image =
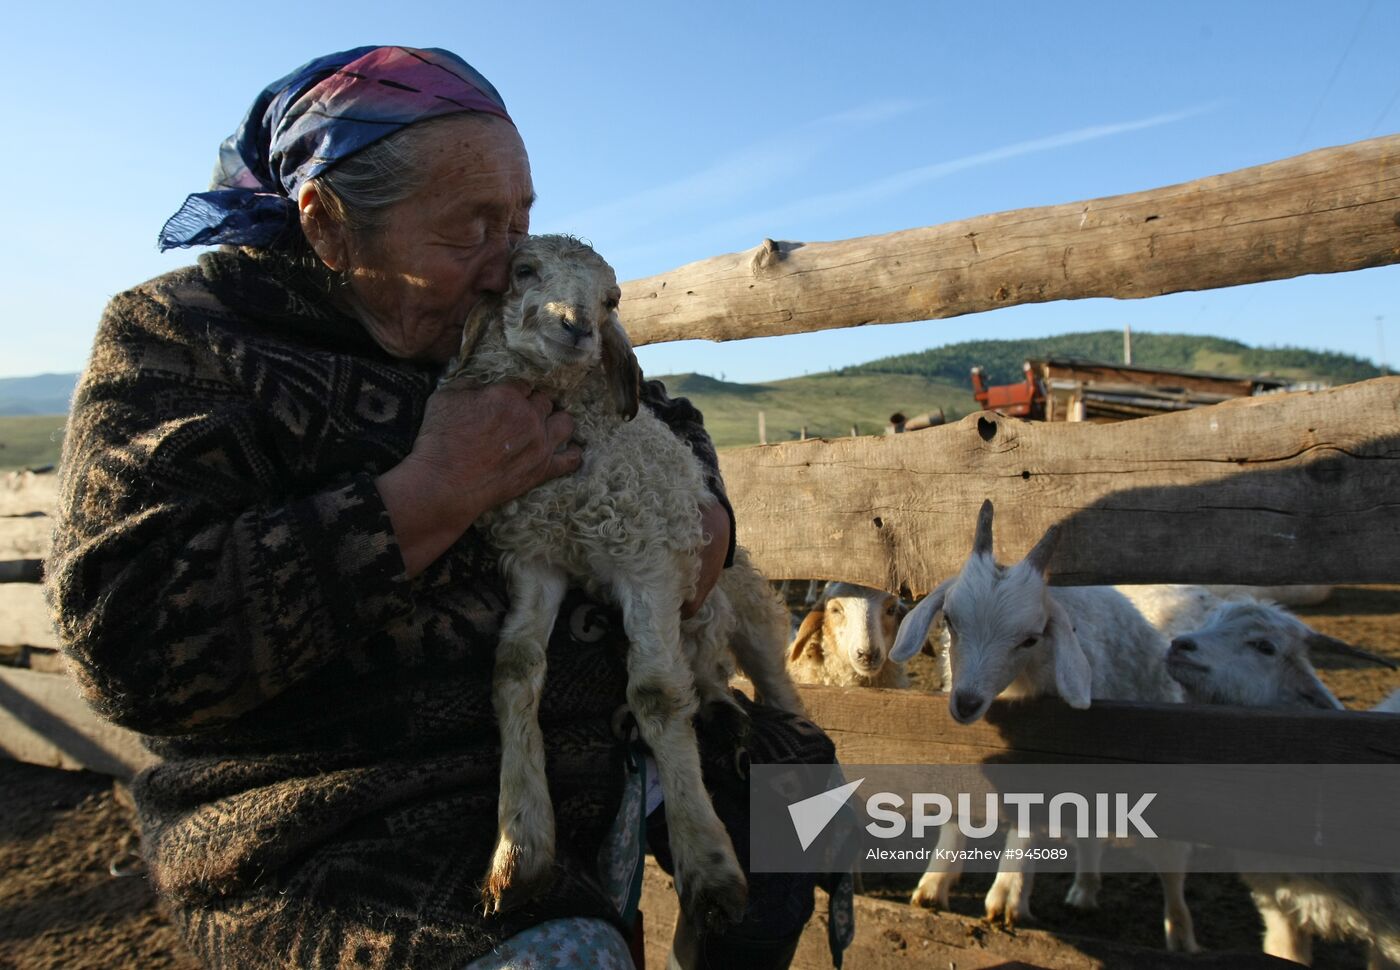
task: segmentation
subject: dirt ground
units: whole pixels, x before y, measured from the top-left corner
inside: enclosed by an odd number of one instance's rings
[[[0,970],[198,970],[158,908],[142,874],[112,876],[108,867],[130,861],[130,819],[110,779],[91,774],[66,772],[0,760]],[[1098,936],[1159,947],[1161,894],[1154,875],[1105,874],[1101,910],[1087,915],[1069,909],[1061,903],[1070,876],[1048,874],[1037,880],[1032,905],[1044,928],[1086,936]],[[1339,588],[1326,604],[1297,611],[1315,629],[1400,661],[1400,586]],[[1257,945],[1260,923],[1245,889],[1233,876],[1206,874],[1188,879],[1187,891],[1201,944],[1210,949],[1249,949]],[[1400,672],[1337,662],[1321,669],[1322,677],[1350,708],[1369,707],[1400,686]],[[1320,944],[1313,965],[1320,968],[1361,968],[1366,961],[1358,946]],[[990,876],[968,875],[953,897],[954,911],[977,916]],[[888,899],[907,899],[915,878],[868,881],[867,892]]]

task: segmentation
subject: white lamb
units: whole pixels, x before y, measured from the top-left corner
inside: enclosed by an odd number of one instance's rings
[[[841,582],[829,584],[803,620],[789,649],[788,672],[797,683],[903,689],[910,685],[903,665],[889,660],[902,611],[898,597],[885,591]]]
[[[486,383],[518,378],[547,393],[574,417],[584,456],[579,472],[547,482],[488,515],[482,523],[501,555],[512,603],[501,630],[493,679],[493,697],[502,743],[499,837],[482,895],[487,910],[498,910],[530,897],[551,875],[555,828],[537,712],[545,675],[547,641],[567,586],[573,581],[619,604],[629,640],[627,701],[658,766],[682,906],[700,926],[739,920],[746,906],[747,883],[703,784],[692,715],[742,713],[728,689],[731,650],[762,700],[798,713],[800,703],[783,667],[788,615],[765,579],[739,554],[694,618],[681,622],[681,604],[695,588],[703,544],[699,508],[712,497],[693,452],[647,409],[638,409],[640,372],[615,312],[620,293],[612,268],[586,244],[567,236],[539,236],[522,241],[511,258],[509,290],[502,298],[483,300],[468,320],[458,364],[447,379]]]
[[[1167,641],[1122,595],[1110,587],[1049,588],[1045,577],[1059,530],[1052,526],[1021,563],[1006,568],[996,563],[993,551],[993,504],[987,500],[980,510],[972,551],[960,573],[942,583],[909,613],[901,625],[891,658],[905,662],[922,648],[937,613],[943,613],[949,648],[951,714],[961,724],[979,720],[994,699],[1057,696],[1076,708],[1088,708],[1094,698],[1179,703],[1183,692],[1166,672]],[[1192,920],[1184,898],[1184,872],[1189,845],[1147,843],[1164,888],[1166,945],[1169,950],[1198,951]],[[1029,907],[1033,870],[1015,871],[1008,862],[999,872],[985,900],[988,920],[1003,918],[1010,924],[1032,918]],[[1081,909],[1096,906],[1102,842],[1092,839],[1077,842],[1075,879],[1065,901]],[[958,872],[929,872],[922,878],[912,900],[917,905],[945,907]],[[957,839],[955,827],[944,825],[939,839]],[[1024,848],[1009,838],[1007,848]]]
[[[1307,709],[1343,709],[1343,705],[1316,675],[1308,653],[1319,648],[1372,660],[1388,661],[1318,633],[1276,605],[1228,601],[1211,612],[1201,627],[1173,638],[1167,662],[1168,672],[1184,687],[1189,701],[1204,703]],[[1268,954],[1310,965],[1312,936],[1359,939],[1371,946],[1369,968],[1393,967],[1400,963],[1400,873],[1248,873],[1242,875],[1265,924],[1263,947]],[[1400,690],[1372,709],[1377,712],[1400,713]]]

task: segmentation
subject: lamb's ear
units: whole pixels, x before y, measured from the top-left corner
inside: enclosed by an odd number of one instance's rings
[[[937,587],[908,613],[901,622],[889,659],[901,663],[906,662],[921,650],[931,628],[935,616],[943,607],[947,592],[954,580],[949,578]]]
[[[447,367],[447,377],[455,376],[470,358],[493,321],[499,317],[501,298],[496,294],[488,293],[481,296],[471,310],[464,325],[462,339],[457,356]]]
[[[1397,669],[1397,662],[1391,659],[1353,646],[1343,641],[1314,631],[1305,640],[1310,653],[1320,653],[1346,656],[1385,666],[1391,669]]]
[[[824,610],[819,607],[808,612],[802,621],[790,650],[788,659],[790,663],[797,660],[810,648],[819,660],[821,657],[820,639],[815,636],[820,629],[824,621]]]
[[[992,529],[994,513],[993,505],[990,499],[986,499],[980,508],[977,522],[972,551],[973,556],[980,553],[993,557],[993,534]]]
[[[1092,672],[1086,655],[1075,633],[1071,619],[1063,607],[1052,598],[1046,597],[1050,619],[1046,628],[1045,635],[1053,652],[1054,670],[1057,693],[1073,708],[1084,709],[1091,706]]]
[[[1043,576],[1047,575],[1049,563],[1059,538],[1060,529],[1059,525],[1052,525],[1027,555],[1025,562]]]
[[[615,313],[609,315],[600,328],[602,364],[614,405],[619,413],[626,421],[634,418],[638,411],[640,400],[641,370],[626,334]]]

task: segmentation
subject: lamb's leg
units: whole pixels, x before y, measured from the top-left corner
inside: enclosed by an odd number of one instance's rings
[[[1008,831],[998,872],[984,900],[986,921],[994,923],[1000,921],[1009,929],[1034,920],[1029,904],[1035,875],[1033,863],[1026,858],[1012,859],[1013,854],[1031,849],[1034,844],[1033,836],[1021,836],[1013,826]]]
[[[911,905],[938,910],[948,910],[951,890],[959,880],[963,867],[963,861],[959,855],[966,841],[955,821],[951,821],[941,826],[934,856],[942,862],[941,871],[936,871],[931,868],[923,874],[911,898]],[[950,860],[943,857],[949,852],[955,856]]]
[[[729,646],[741,670],[754,685],[757,698],[760,702],[797,715],[804,715],[805,711],[786,668],[786,650],[789,626],[789,616],[766,579],[751,566],[745,555],[737,555],[735,563],[721,578],[720,588],[726,592],[736,617],[733,631],[729,638]]]
[[[1098,908],[1097,896],[1102,884],[1101,869],[1101,861],[1104,849],[1104,840],[1092,837],[1075,839],[1075,876],[1072,884],[1065,897],[1066,904],[1080,910],[1093,910]]]
[[[1166,949],[1175,952],[1196,953],[1201,951],[1194,934],[1193,919],[1184,897],[1184,885],[1192,847],[1188,842],[1144,840],[1139,843],[1140,851],[1149,858],[1158,872],[1164,895],[1164,932]]]
[[[1312,961],[1311,935],[1305,931],[1286,913],[1277,904],[1271,893],[1255,892],[1253,897],[1265,927],[1263,949],[1266,954],[1310,966]]]
[[[698,706],[690,671],[680,648],[680,591],[663,587],[662,581],[643,585],[635,579],[613,583],[621,602],[630,648],[628,654],[628,698],[641,736],[653,752],[664,794],[676,882],[684,911],[699,925],[716,929],[741,921],[747,904],[747,885],[727,833],[716,814],[703,782],[697,742],[692,721]]]
[[[546,886],[552,877],[555,829],[551,798],[544,770],[545,751],[537,714],[545,680],[547,643],[568,584],[563,574],[544,567],[515,563],[507,572],[512,607],[504,621],[495,658],[492,696],[501,739],[501,779],[498,806],[498,838],[482,896],[484,911],[495,912],[531,897]]]

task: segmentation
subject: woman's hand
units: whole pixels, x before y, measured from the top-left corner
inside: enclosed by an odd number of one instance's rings
[[[681,618],[690,618],[698,611],[721,576],[728,550],[730,534],[730,521],[728,513],[718,502],[710,501],[701,507],[700,512],[703,532],[710,538],[701,554],[701,567],[694,597],[682,603]]]
[[[550,398],[518,381],[482,386],[463,383],[441,387],[428,398],[424,418],[412,450],[401,463],[375,480],[392,521],[409,576],[417,575],[454,543],[480,515],[548,480],[578,469],[583,454],[578,446],[568,444],[575,423],[567,413],[555,410]]]

